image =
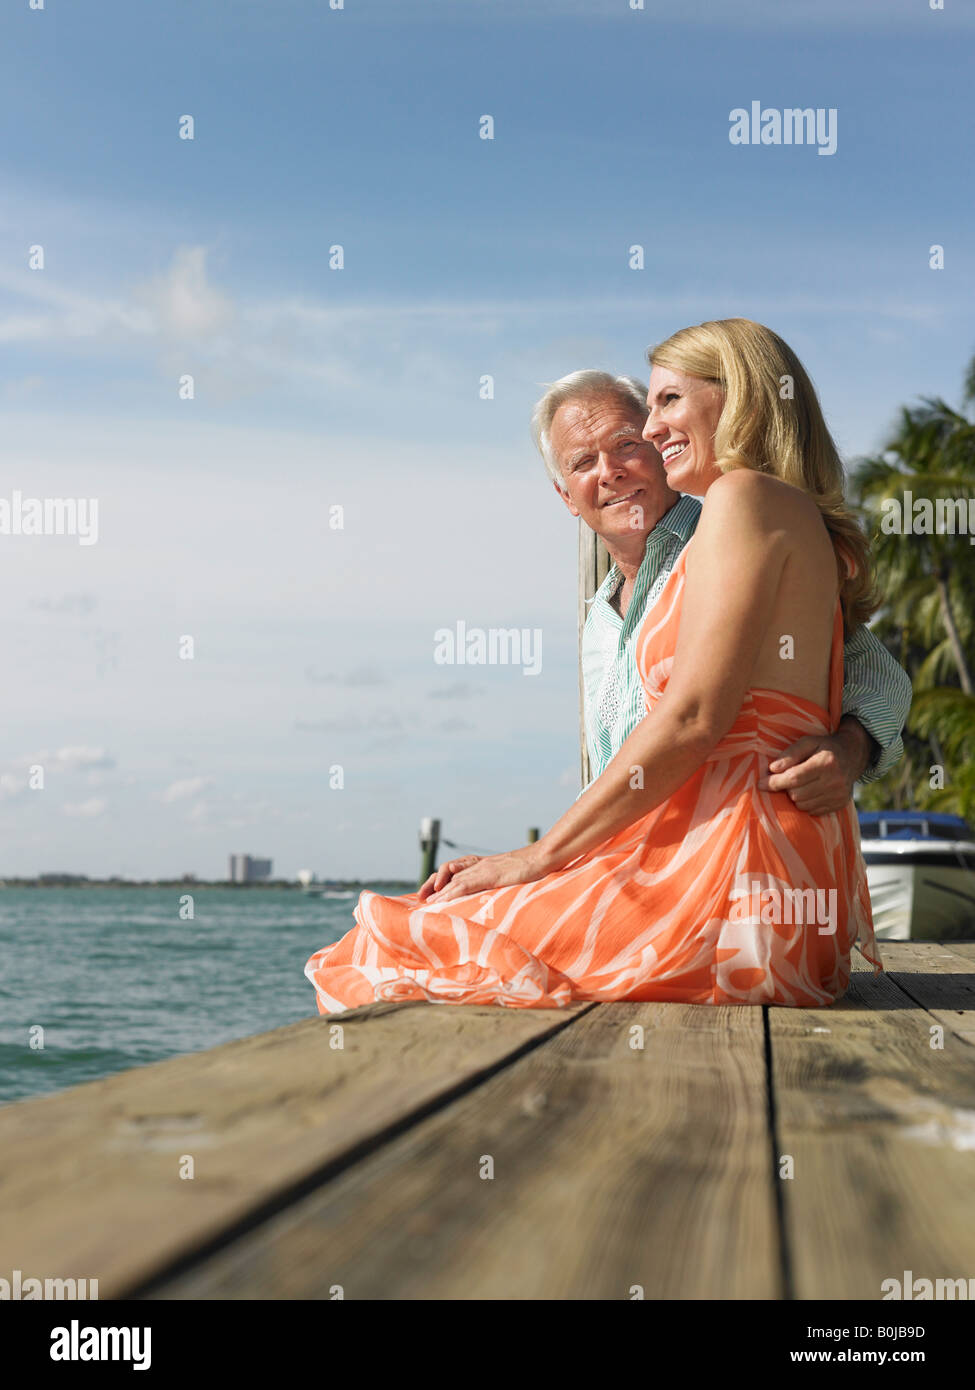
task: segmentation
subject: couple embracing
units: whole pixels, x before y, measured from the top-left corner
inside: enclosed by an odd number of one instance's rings
[[[597,372],[577,372],[552,386],[536,407],[532,427],[548,471],[565,505],[601,536],[614,562],[590,609],[583,640],[586,729],[594,780],[541,840],[508,853],[449,861],[415,893],[393,898],[363,891],[352,930],[305,965],[323,1014],[389,998],[549,1008],[584,999],[821,1007],[837,1000],[847,988],[853,943],[880,970],[851,787],[856,780],[879,776],[898,759],[911,689],[905,674],[863,624],[877,606],[866,539],[844,500],[842,466],[810,380],[794,352],[771,330],[743,318],[685,328],[648,353],[650,385]]]

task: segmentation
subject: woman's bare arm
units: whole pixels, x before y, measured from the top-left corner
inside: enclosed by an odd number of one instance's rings
[[[490,856],[454,878],[435,899],[440,902],[484,889],[537,878],[566,865],[641,818],[671,795],[693,774],[732,725],[739,712],[772,617],[779,583],[790,548],[781,489],[755,473],[736,469],[710,487],[686,562],[679,635],[669,682],[653,710],[630,735],[601,775],[537,843],[506,855]]]

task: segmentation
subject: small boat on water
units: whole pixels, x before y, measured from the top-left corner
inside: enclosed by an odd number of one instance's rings
[[[353,892],[339,881],[328,880],[320,881],[311,870],[300,870],[297,876],[302,892],[307,896],[331,898],[350,898],[354,896]]]
[[[923,811],[859,812],[862,852],[866,866],[876,937],[882,940],[924,940],[975,939],[975,833],[961,817]]]

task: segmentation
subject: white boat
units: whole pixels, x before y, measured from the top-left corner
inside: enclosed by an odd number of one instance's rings
[[[302,869],[298,871],[297,878],[303,893],[308,896],[331,898],[350,898],[354,896],[353,892],[345,888],[340,882],[327,880],[321,882],[311,870]]]
[[[961,817],[921,811],[859,812],[862,854],[865,861],[876,936],[881,940],[920,940],[975,939],[975,833]]]

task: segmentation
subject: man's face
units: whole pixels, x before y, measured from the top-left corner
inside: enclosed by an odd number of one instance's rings
[[[669,487],[657,449],[642,437],[646,417],[644,411],[610,394],[573,399],[560,406],[550,426],[550,444],[565,481],[566,492],[561,494],[570,511],[604,539],[623,538],[637,534],[646,535],[678,497]]]

